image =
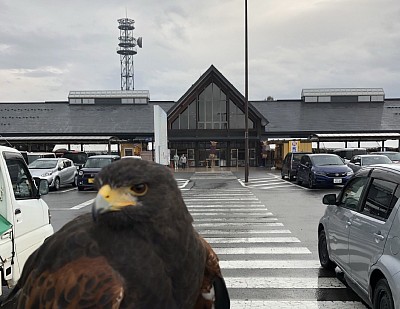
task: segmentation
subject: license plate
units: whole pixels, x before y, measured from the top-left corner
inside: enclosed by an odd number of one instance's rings
[[[88,183],[90,184],[94,183],[94,178],[88,178]]]
[[[342,179],[340,178],[334,178],[333,182],[336,183],[342,183]]]

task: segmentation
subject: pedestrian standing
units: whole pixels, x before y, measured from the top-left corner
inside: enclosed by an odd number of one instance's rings
[[[187,159],[185,155],[186,154],[182,154],[180,160],[180,164],[181,162],[182,169],[185,169],[187,161]]]
[[[179,156],[177,154],[176,152],[173,158],[174,162],[174,166],[175,170],[178,170],[179,160]]]

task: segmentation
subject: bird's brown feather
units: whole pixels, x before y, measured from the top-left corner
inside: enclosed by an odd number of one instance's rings
[[[64,265],[60,268],[53,272],[47,270],[41,273],[32,270],[25,283],[28,288],[23,290],[19,296],[17,308],[34,309],[40,308],[44,309],[61,308],[69,309],[90,308],[107,308],[118,309],[123,298],[124,292],[124,282],[120,275],[114,271],[104,257],[88,258],[90,257],[82,257]]]

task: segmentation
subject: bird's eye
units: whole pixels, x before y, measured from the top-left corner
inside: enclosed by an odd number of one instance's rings
[[[135,194],[141,196],[145,194],[146,194],[148,188],[147,184],[142,183],[134,185],[130,188]]]

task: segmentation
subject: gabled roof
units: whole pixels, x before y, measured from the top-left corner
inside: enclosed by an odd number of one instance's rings
[[[218,71],[214,65],[211,65],[207,71],[203,73],[200,77],[182,96],[176,103],[168,112],[168,116],[174,113],[174,112],[195,90],[208,79],[211,77],[215,77],[220,83],[230,89],[231,93],[237,97],[244,107],[245,98],[222,74]],[[262,125],[268,124],[268,120],[258,110],[252,106],[250,101],[248,107],[249,111],[253,112],[256,116],[260,118]]]

